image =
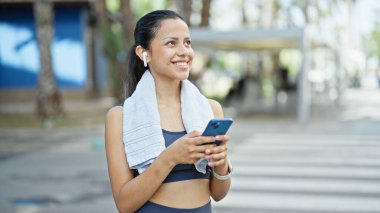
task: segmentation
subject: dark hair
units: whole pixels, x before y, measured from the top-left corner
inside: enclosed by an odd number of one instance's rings
[[[155,36],[157,31],[159,28],[162,21],[168,19],[179,19],[183,20],[183,18],[175,12],[170,10],[156,10],[145,15],[138,20],[136,24],[134,32],[134,36],[135,42],[130,49],[127,60],[128,60],[128,68],[124,79],[125,89],[125,98],[129,97],[135,91],[137,84],[141,78],[146,69],[143,64],[140,58],[136,55],[135,50],[138,45],[140,45],[145,49],[150,49],[151,42]]]

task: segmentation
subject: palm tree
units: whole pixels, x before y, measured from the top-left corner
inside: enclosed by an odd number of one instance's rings
[[[188,26],[190,26],[190,19],[192,11],[192,0],[176,0],[175,3],[176,7],[178,11],[177,11],[184,19]]]
[[[100,0],[96,2],[96,13],[98,14],[99,22],[98,21],[102,35],[103,49],[105,55],[107,59],[107,67],[109,75],[110,93],[114,97],[120,102],[123,98],[123,89],[121,76],[120,72],[122,71],[123,67],[123,61],[124,60],[120,61],[120,54],[124,49],[123,44],[122,25],[121,23],[123,18],[120,14],[120,11],[127,11],[126,5],[130,5],[124,2],[123,3],[123,10],[120,6],[119,11],[119,13],[113,13],[108,10],[106,0]]]
[[[124,54],[125,56],[121,62],[121,69],[126,70],[128,66],[127,57],[129,50],[134,43],[134,32],[135,22],[134,13],[132,12],[130,0],[121,0],[121,4],[119,10],[122,18],[121,22],[122,28],[122,38],[124,52],[127,54]]]
[[[134,15],[131,8],[130,0],[122,0],[121,2],[120,11],[122,18],[121,23],[122,23],[124,42],[123,41],[124,45],[125,52],[127,52],[130,50],[129,49],[134,42],[134,25],[135,21],[134,19]]]
[[[202,0],[202,4],[201,17],[201,21],[200,26],[203,27],[208,27],[209,25],[210,14],[211,4],[211,0]]]
[[[53,6],[51,1],[45,0],[36,0],[34,4],[34,13],[36,26],[38,45],[39,49],[40,61],[41,66],[38,78],[37,101],[37,109],[36,109],[38,116],[45,120],[58,115],[62,113],[61,98],[58,89],[56,80],[53,71],[52,66],[52,62],[51,45],[53,37]]]

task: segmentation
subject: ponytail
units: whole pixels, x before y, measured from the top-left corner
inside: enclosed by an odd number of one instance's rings
[[[128,55],[127,61],[128,63],[128,67],[126,75],[124,79],[125,87],[125,98],[126,98],[130,97],[135,90],[138,83],[144,73],[146,69],[143,64],[143,63],[137,55],[136,56],[135,50],[137,46],[135,43],[130,49]]]

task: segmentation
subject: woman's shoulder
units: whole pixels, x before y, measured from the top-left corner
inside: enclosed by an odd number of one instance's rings
[[[217,101],[212,99],[208,99],[208,101],[213,111],[215,117],[223,117],[223,110],[221,104]]]
[[[119,121],[121,118],[122,120],[123,107],[119,105],[115,105],[117,106],[114,106],[107,111],[106,116],[106,121],[108,122],[110,122],[114,121],[112,122]]]

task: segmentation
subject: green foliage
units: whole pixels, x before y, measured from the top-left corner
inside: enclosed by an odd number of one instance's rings
[[[104,52],[108,62],[108,71],[111,82],[110,81],[113,96],[119,99],[123,98],[123,94],[122,82],[120,77],[121,67],[121,63],[118,59],[118,57],[123,51],[123,45],[122,28],[120,23],[113,22],[109,24],[102,22],[100,26],[103,35],[104,47]]]
[[[233,72],[230,74],[236,75],[240,75],[243,71],[242,64],[243,62],[240,54],[236,52],[230,51],[218,51],[215,53],[215,57],[217,64],[218,71],[219,70],[224,70],[229,72]]]
[[[368,55],[380,57],[380,22],[377,22],[372,32],[369,36],[365,38],[365,49]]]
[[[106,0],[106,6],[109,11],[114,12],[118,11],[120,7],[120,0]]]
[[[165,0],[157,0],[153,1],[149,0],[132,0],[131,3],[131,7],[133,12],[134,10],[135,19],[137,20],[144,15],[149,12],[154,11],[152,10],[166,9],[168,8],[167,1]]]
[[[285,49],[280,51],[280,60],[281,64],[287,68],[290,76],[296,76],[300,68],[301,64],[302,57],[300,51],[295,49]]]
[[[262,83],[261,87],[262,86],[261,90],[262,88],[262,93],[263,97],[269,97],[273,96],[275,91],[274,84],[272,81],[271,76],[263,76]]]
[[[122,52],[123,50],[123,41],[121,24],[119,23],[114,23],[110,26],[106,26],[103,22],[101,28],[103,34],[104,42],[105,53],[108,59],[112,61],[116,61],[117,60],[117,56],[121,50]]]
[[[163,9],[168,9],[168,4],[167,6],[168,1],[166,0],[153,0],[155,1],[149,0],[131,0],[131,8],[135,16],[136,20],[137,20],[144,15],[149,12],[154,10]],[[116,12],[119,10],[120,6],[120,1],[122,0],[106,0],[106,5],[107,9],[111,12]]]

